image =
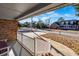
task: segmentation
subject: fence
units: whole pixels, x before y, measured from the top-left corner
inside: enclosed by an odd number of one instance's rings
[[[29,37],[26,35],[25,35],[21,32],[17,32],[17,39],[29,52],[33,55],[38,55],[42,53],[50,52],[50,43],[41,39],[37,38],[33,38]]]

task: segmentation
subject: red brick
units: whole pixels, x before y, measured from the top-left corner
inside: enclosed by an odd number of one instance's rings
[[[18,22],[15,20],[10,20],[4,19],[0,19],[0,40],[6,39],[11,40],[15,40],[16,38],[16,34],[18,26]]]

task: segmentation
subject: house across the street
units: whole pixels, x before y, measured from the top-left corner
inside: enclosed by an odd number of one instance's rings
[[[50,28],[58,29],[71,30],[79,30],[79,20],[62,20],[64,21],[55,22],[52,24],[51,24]]]

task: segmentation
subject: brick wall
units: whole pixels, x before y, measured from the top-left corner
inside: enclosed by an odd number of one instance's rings
[[[16,39],[16,35],[17,27],[18,25],[16,20],[12,20],[0,19],[0,40],[5,39],[11,40],[15,40]]]

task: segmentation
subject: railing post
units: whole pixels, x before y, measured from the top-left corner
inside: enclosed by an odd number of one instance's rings
[[[23,34],[21,32],[21,41],[23,44]]]
[[[49,43],[49,53],[51,50],[51,44],[50,39],[48,43]]]
[[[34,56],[36,56],[36,40],[34,36]]]
[[[21,32],[21,41],[23,45],[23,34]],[[22,48],[22,46],[20,49],[19,56],[21,56]]]
[[[9,47],[7,47],[7,54],[9,57]]]

